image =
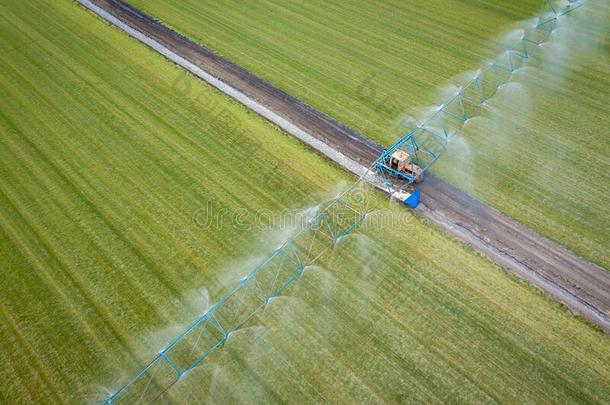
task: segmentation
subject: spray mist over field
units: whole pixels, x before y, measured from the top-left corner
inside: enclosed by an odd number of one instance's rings
[[[608,86],[610,55],[607,51],[610,41],[609,2],[586,2],[584,7],[561,18],[557,27],[531,60],[514,74],[510,81],[499,88],[497,93],[484,104],[479,116],[468,121],[464,127],[449,140],[446,152],[433,169],[434,173],[469,193],[600,265],[610,269],[610,257],[604,247],[609,244],[610,210],[603,196],[609,194],[610,164],[607,159],[610,149],[606,134],[610,119],[606,111],[610,101]],[[506,33],[499,42],[508,42],[522,35],[522,29],[537,22],[530,20],[520,23],[521,27]]]

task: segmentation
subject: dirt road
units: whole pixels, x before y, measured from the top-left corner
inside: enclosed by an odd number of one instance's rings
[[[503,268],[536,286],[580,315],[600,326],[610,335],[610,273],[578,257],[566,249],[534,232],[431,175],[427,175],[427,179],[422,185],[423,203],[415,212],[442,228],[452,235],[486,256]],[[276,124],[346,169],[358,175],[376,159],[382,148],[360,134],[221,57],[204,47],[193,43],[120,0],[79,0],[83,5],[180,65]]]

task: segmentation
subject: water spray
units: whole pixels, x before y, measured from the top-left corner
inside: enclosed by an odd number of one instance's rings
[[[302,276],[306,267],[315,265],[325,253],[332,249],[338,241],[355,230],[377,208],[379,200],[376,188],[414,208],[419,204],[419,190],[409,191],[406,187],[420,180],[415,165],[423,172],[436,162],[444,151],[450,136],[462,127],[466,121],[476,115],[484,102],[494,95],[499,87],[510,79],[513,73],[525,64],[556,27],[558,18],[583,6],[579,1],[570,0],[563,5],[547,0],[548,15],[543,16],[532,29],[526,30],[517,44],[503,53],[487,67],[478,72],[465,86],[459,87],[451,99],[436,109],[434,113],[383,153],[356,183],[330,202],[307,223],[306,227],[284,243],[244,278],[232,290],[206,311],[118,390],[99,403],[110,404],[117,402],[151,403],[215,351],[224,345],[232,333],[244,327],[263,308],[284,292],[288,287]],[[409,154],[410,162],[406,170],[396,170],[388,159],[397,151]]]

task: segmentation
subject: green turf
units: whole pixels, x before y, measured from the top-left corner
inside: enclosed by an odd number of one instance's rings
[[[296,2],[289,0],[265,0],[245,5],[226,0],[128,0],[134,5],[265,79],[387,146],[398,138],[397,123],[409,116],[422,120],[431,112],[428,106],[438,105],[449,98],[454,86],[467,83],[469,74],[515,43],[515,31],[540,11],[543,2],[539,0],[501,1],[430,1],[344,0]],[[558,241],[586,258],[610,269],[609,241],[610,217],[605,199],[609,192],[609,143],[607,139],[609,92],[608,1],[586,1],[586,8],[568,17],[570,33],[556,36],[546,51],[545,63],[538,70],[518,75],[516,80],[528,89],[527,95],[503,93],[507,98],[493,113],[488,113],[489,125],[471,125],[464,135],[465,140],[455,142],[437,173],[449,181],[546,236]]]
[[[14,2],[0,6],[0,89],[0,267],[3,277],[0,292],[0,403],[80,403],[98,400],[124,382],[209,304],[232,286],[288,233],[268,224],[285,208],[303,210],[329,196],[347,179],[340,171],[269,125],[69,1]],[[609,346],[603,336],[525,286],[517,284],[492,265],[402,210],[396,231],[375,228],[370,220],[362,236],[347,237],[333,252],[323,270],[310,270],[288,298],[281,298],[266,309],[262,321],[268,331],[249,357],[238,354],[251,346],[237,333],[213,364],[224,367],[210,391],[195,378],[210,371],[203,367],[170,392],[177,398],[196,388],[216,401],[284,398],[299,402],[298,392],[313,400],[399,399],[398,395],[413,395],[410,399],[517,397],[525,399],[568,399],[607,402]],[[207,200],[225,221],[219,229],[199,227]],[[364,349],[375,328],[378,350]],[[256,232],[249,233],[257,211],[262,214]],[[252,387],[254,394],[237,389]]]
[[[610,6],[603,7],[601,3],[593,3],[564,19],[552,42],[548,43],[526,69],[517,73],[514,80],[499,92],[479,118],[475,118],[451,144],[435,171],[467,192],[477,196],[546,235],[573,249],[576,253],[610,269],[610,205],[607,200],[610,193],[610,143],[608,138],[610,94],[610,26],[608,22]]]
[[[297,2],[289,0],[265,0],[250,3],[246,6],[227,0],[129,0],[128,2],[163,22],[310,104],[336,117],[375,140],[386,144],[395,141],[387,132],[397,117],[414,106],[423,106],[438,102],[434,89],[447,85],[451,78],[465,71],[478,68],[482,60],[493,57],[506,46],[503,30],[522,19],[531,17],[540,7],[540,0],[522,0],[517,3],[501,1],[484,2],[478,1],[451,2],[444,0],[425,1],[371,0],[346,1],[342,0]]]
[[[254,239],[246,229],[265,225],[284,209],[303,209],[320,201],[348,178],[303,146],[230,100],[203,86],[200,82],[69,1],[13,2],[1,12],[0,111],[0,258],[3,280],[0,293],[2,360],[0,391],[3,397],[36,401],[46,397],[53,403],[84,400],[82,395],[97,392],[97,384],[109,383],[136,370],[208,305],[201,293],[217,298],[234,286],[240,276],[286,236],[279,232],[258,232]],[[207,204],[218,219],[210,229],[203,229]]]
[[[235,403],[479,403],[606,403],[610,398],[609,376],[610,346],[607,338],[588,333],[579,321],[567,318],[563,310],[521,283],[514,281],[456,243],[439,240],[439,233],[399,209],[401,213],[389,211],[382,214],[401,226],[395,231],[376,226],[373,218],[357,233],[343,240],[321,267],[308,268],[300,282],[267,308],[248,328],[233,335],[220,352],[174,387],[166,398],[176,402]]]

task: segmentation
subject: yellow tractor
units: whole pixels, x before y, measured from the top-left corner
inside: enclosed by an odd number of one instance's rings
[[[389,158],[388,166],[394,170],[404,173],[415,178],[416,183],[421,183],[423,180],[423,170],[419,166],[412,162],[410,155],[406,152],[398,148]]]

